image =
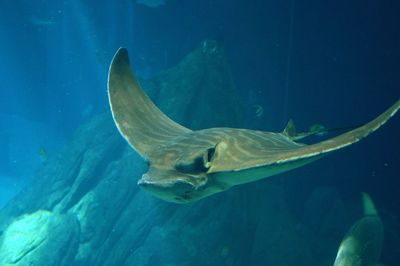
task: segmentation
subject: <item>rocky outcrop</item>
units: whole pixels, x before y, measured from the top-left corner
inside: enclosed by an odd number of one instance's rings
[[[52,213],[48,211],[40,210],[31,214],[26,214],[14,220],[6,229],[0,239],[0,265],[71,265],[74,261],[79,242],[79,225],[76,219],[73,215]]]
[[[150,80],[142,82],[144,88],[147,88],[151,96],[159,105],[164,112],[174,120],[192,129],[197,129],[213,127],[239,127],[242,119],[242,112],[240,100],[235,88],[234,82],[226,57],[225,53],[220,44],[212,40],[208,40],[203,42],[199,48],[185,57],[177,66],[162,72]]]

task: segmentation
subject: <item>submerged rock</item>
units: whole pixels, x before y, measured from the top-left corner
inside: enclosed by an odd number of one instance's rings
[[[70,265],[73,263],[77,248],[78,248],[79,226],[74,216],[68,215],[61,215],[42,210],[31,214],[27,214],[17,218],[7,227],[0,240],[0,265]]]
[[[242,186],[189,205],[178,205],[161,201],[139,190],[136,183],[146,169],[146,164],[124,141],[113,124],[112,116],[108,113],[96,117],[77,131],[68,145],[57,157],[49,159],[48,163],[39,171],[33,183],[24,190],[0,212],[0,228],[3,232],[0,257],[5,261],[31,261],[40,265],[227,265],[310,265],[311,253],[306,239],[300,237],[296,229],[296,222],[285,202],[283,188],[263,181]],[[143,86],[156,101],[158,106],[175,120],[191,128],[215,126],[237,126],[240,122],[240,104],[223,50],[217,43],[208,41],[186,57],[179,65],[160,74],[151,80],[143,82]],[[16,251],[10,252],[13,248],[13,233],[20,224],[34,224],[41,223],[29,228],[38,228],[37,234],[27,231],[31,243],[41,243],[45,236],[47,243],[24,256]],[[17,250],[28,250],[28,246],[24,244]],[[51,239],[59,246],[51,247]],[[56,251],[44,253],[43,248]],[[64,253],[56,252],[64,249]]]
[[[151,97],[160,109],[175,121],[182,124],[187,127],[195,130],[197,129],[215,127],[239,127],[241,123],[243,111],[241,107],[241,102],[236,90],[231,71],[226,58],[225,51],[218,42],[211,40],[206,40],[199,47],[189,54],[176,66],[160,73],[150,80],[142,82],[144,89],[148,91]]]

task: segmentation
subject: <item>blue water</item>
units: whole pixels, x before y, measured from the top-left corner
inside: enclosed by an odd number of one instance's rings
[[[363,0],[312,1],[286,0],[281,1],[207,0],[198,1],[180,0],[168,0],[163,6],[151,7],[137,3],[133,0],[103,1],[51,1],[5,0],[0,3],[0,93],[0,207],[24,186],[43,162],[41,157],[57,153],[70,137],[76,128],[97,114],[109,110],[106,90],[108,66],[115,51],[122,46],[129,49],[133,67],[140,78],[149,78],[158,72],[174,66],[205,39],[216,39],[224,45],[245,110],[244,127],[281,132],[289,118],[293,118],[299,128],[304,129],[315,123],[321,123],[330,127],[342,127],[356,125],[370,120],[398,99],[400,94],[400,4],[393,1]],[[315,186],[335,186],[348,197],[367,190],[374,198],[378,206],[398,220],[400,216],[398,196],[400,164],[400,119],[398,115],[380,130],[358,145],[337,153],[313,166],[312,176],[306,167],[278,177],[273,182],[284,182],[290,204],[294,214],[299,213],[305,200]],[[384,254],[382,259],[389,265],[396,265],[392,258],[400,259],[400,254]],[[254,106],[261,106],[264,112],[258,117]],[[42,147],[46,155],[40,153]]]

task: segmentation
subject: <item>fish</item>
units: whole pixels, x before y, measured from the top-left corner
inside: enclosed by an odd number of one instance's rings
[[[259,118],[260,117],[262,116],[264,111],[262,106],[257,104],[256,104],[253,106],[255,110],[255,117]]]
[[[40,159],[43,164],[47,162],[48,160],[48,154],[47,150],[44,146],[40,146],[38,149],[38,154]]]
[[[363,209],[364,213],[363,217],[354,223],[340,244],[334,264],[334,266],[378,266],[380,257],[383,244],[384,229],[383,224],[375,207],[374,203],[371,198],[367,193],[363,192],[362,195]]]
[[[44,27],[51,26],[56,24],[56,21],[54,17],[46,18],[32,17],[30,20],[31,23],[36,26]]]
[[[360,125],[343,127],[327,128],[324,126],[320,124],[314,124],[310,126],[308,131],[304,132],[297,132],[294,122],[291,118],[287,124],[283,132],[282,133],[291,139],[296,141],[302,139],[307,138],[311,136],[317,136],[321,137],[327,135],[328,133],[337,132],[355,129],[363,125]]]
[[[148,163],[148,171],[139,179],[138,184],[143,190],[163,200],[176,203],[190,203],[220,192],[225,191],[234,186],[256,181],[271,176],[308,164],[322,157],[326,154],[345,147],[357,142],[379,128],[400,109],[400,100],[372,121],[362,126],[338,136],[315,144],[309,145],[296,142],[281,132],[269,132],[246,129],[222,127],[202,129],[194,131],[179,124],[172,120],[155,105],[143,90],[135,77],[130,65],[127,48],[120,48],[115,54],[109,67],[108,80],[108,97],[112,116],[116,126],[122,136],[129,144]]]

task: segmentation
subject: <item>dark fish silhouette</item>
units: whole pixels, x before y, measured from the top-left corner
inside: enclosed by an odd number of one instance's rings
[[[383,224],[380,218],[372,200],[368,194],[363,193],[362,198],[364,210],[364,216],[355,223],[350,229],[341,243],[333,266],[374,266],[383,265],[378,263],[383,243]]]

